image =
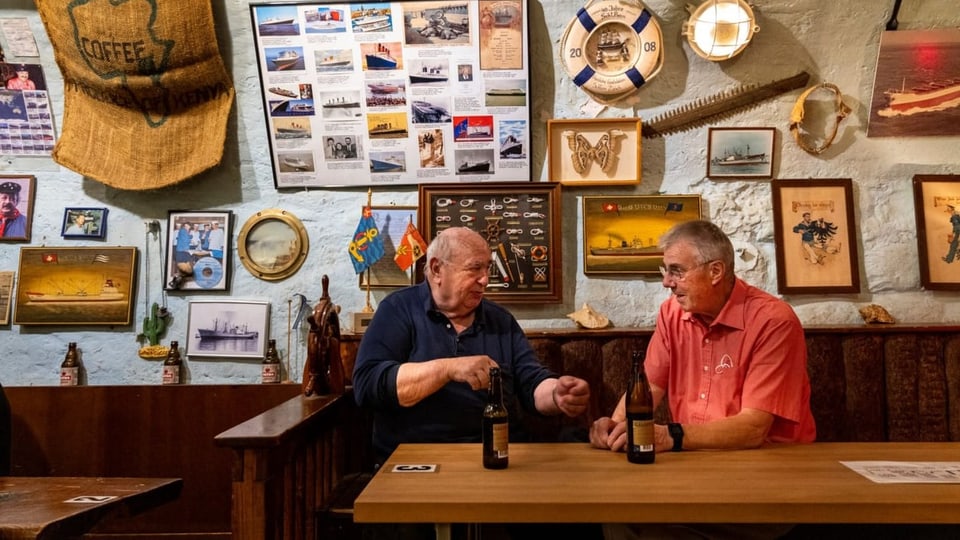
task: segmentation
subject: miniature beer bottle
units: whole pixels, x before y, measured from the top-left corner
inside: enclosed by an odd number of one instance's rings
[[[280,375],[280,361],[276,346],[275,339],[269,339],[266,354],[262,363],[261,372],[261,379],[263,384],[272,383],[279,383],[281,378]]]
[[[162,373],[162,384],[166,385],[171,384],[179,384],[181,380],[182,359],[180,354],[178,341],[171,341],[169,350],[166,358],[163,364]]]
[[[626,451],[628,461],[632,463],[648,464],[654,462],[655,458],[654,433],[654,412],[652,395],[643,365],[644,355],[643,351],[634,351],[632,357],[632,375],[626,398],[627,433],[628,437]]]
[[[60,367],[60,386],[75,386],[79,384],[79,370],[80,366],[76,342],[69,342],[67,352],[63,361]]]
[[[508,413],[503,403],[501,376],[499,367],[492,367],[490,371],[490,379],[487,403],[483,412],[482,429],[483,466],[489,469],[505,469],[508,465],[508,442],[509,436]]]

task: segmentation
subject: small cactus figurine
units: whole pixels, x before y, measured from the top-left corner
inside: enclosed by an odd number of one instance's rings
[[[165,331],[169,314],[166,308],[162,308],[156,303],[152,303],[151,316],[143,320],[143,331],[137,338],[148,340],[149,345],[141,348],[139,353],[142,358],[165,358],[168,348],[159,344],[160,338]]]

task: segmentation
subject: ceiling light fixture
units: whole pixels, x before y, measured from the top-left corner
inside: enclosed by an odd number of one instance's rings
[[[691,14],[690,18],[683,26],[683,32],[695,53],[701,57],[713,61],[726,60],[739,54],[750,42],[754,34],[759,31],[752,9],[744,0],[709,0],[697,7],[688,4],[687,9]]]

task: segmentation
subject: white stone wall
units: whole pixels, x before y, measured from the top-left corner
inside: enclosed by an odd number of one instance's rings
[[[534,179],[545,179],[545,123],[548,118],[632,117],[647,119],[695,99],[746,84],[767,82],[806,70],[812,74],[811,84],[826,81],[838,85],[854,113],[844,121],[834,146],[817,158],[800,150],[789,135],[788,117],[799,90],[718,121],[712,126],[776,127],[778,154],[773,173],[778,178],[849,178],[853,179],[862,294],[786,296],[805,324],[860,323],[857,306],[879,302],[903,323],[960,322],[960,304],[956,293],[921,291],[911,179],[914,175],[959,173],[958,137],[866,138],[866,127],[880,36],[892,8],[893,0],[792,0],[755,2],[760,32],[742,55],[725,63],[710,63],[694,55],[679,33],[687,15],[682,1],[648,0],[663,29],[666,62],[662,72],[625,104],[604,109],[593,104],[563,73],[556,59],[563,28],[582,4],[580,0],[532,0],[530,7]],[[342,306],[345,326],[366,301],[345,251],[366,198],[366,188],[277,192],[273,181],[247,0],[213,0],[220,48],[238,91],[222,165],[178,186],[151,192],[122,192],[84,178],[46,159],[0,158],[0,174],[36,174],[38,185],[31,246],[92,245],[60,238],[64,206],[105,206],[111,210],[105,245],[139,246],[141,255],[135,323],[124,328],[0,326],[0,381],[6,385],[55,385],[67,342],[79,342],[88,384],[159,384],[160,362],[139,359],[136,337],[148,302],[160,301],[161,275],[156,243],[146,243],[144,222],[156,219],[164,223],[170,209],[229,209],[235,213],[231,285],[228,294],[169,294],[167,301],[174,318],[162,341],[185,340],[188,301],[209,298],[266,299],[271,302],[271,334],[287,359],[289,303],[299,292],[315,303],[321,292],[320,275],[330,275],[332,298]],[[700,193],[707,216],[731,235],[736,245],[759,256],[738,272],[750,282],[776,294],[776,272],[769,182],[706,179],[707,126],[661,138],[643,140],[641,185],[563,190],[563,305],[510,306],[525,328],[573,326],[565,315],[587,302],[619,326],[652,326],[658,305],[668,296],[659,279],[583,276],[580,204],[582,195]],[[235,234],[254,212],[275,206],[292,212],[304,222],[310,237],[310,252],[304,267],[293,277],[275,283],[255,279],[238,263]],[[62,81],[46,34],[31,0],[3,0],[0,17],[27,17],[36,35],[58,125],[63,121]],[[186,364],[189,383],[258,382],[258,362],[189,358]],[[960,22],[955,0],[905,1],[899,15],[900,30],[956,27]],[[304,327],[291,333],[290,378],[299,381],[305,354]],[[415,187],[374,192],[373,204],[417,204]],[[0,270],[17,270],[20,244],[0,243]],[[374,290],[371,298],[374,306],[387,292]]]

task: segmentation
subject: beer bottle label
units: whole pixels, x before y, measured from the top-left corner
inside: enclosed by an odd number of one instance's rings
[[[508,446],[509,434],[508,423],[504,422],[505,423],[494,424],[492,427],[493,440],[492,441],[492,448],[497,458],[506,457],[508,453]]]
[[[277,364],[263,364],[261,373],[262,383],[279,383],[279,370]]]
[[[79,367],[67,367],[65,368],[61,368],[60,373],[60,386],[74,386],[78,385],[78,375]]]
[[[179,384],[179,366],[173,365],[164,365],[162,373],[162,384]]]
[[[654,420],[635,420],[631,422],[631,427],[633,438],[633,444],[642,452],[654,451]]]

